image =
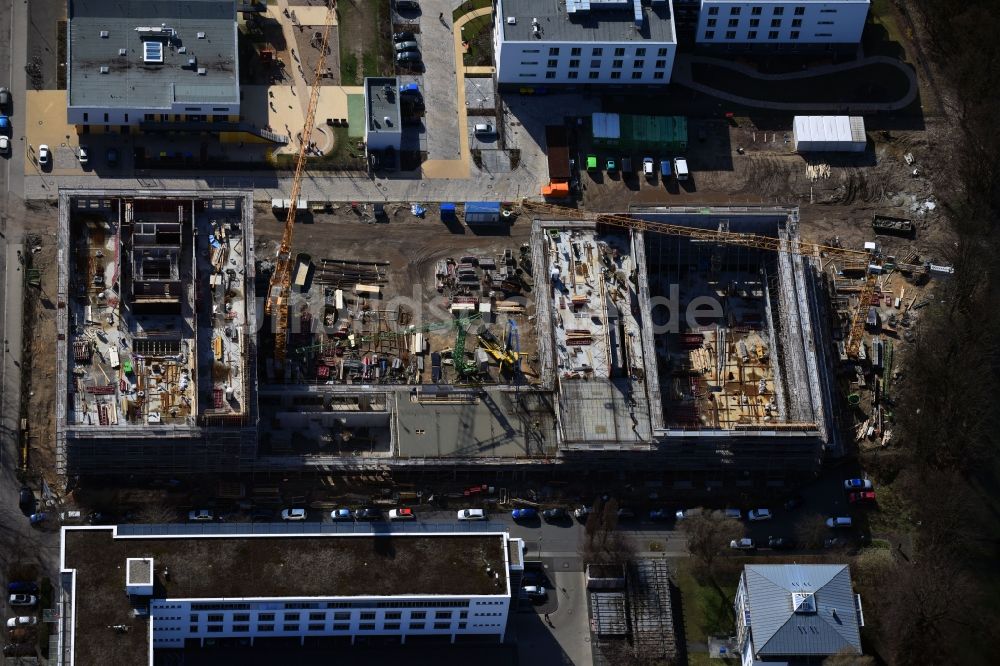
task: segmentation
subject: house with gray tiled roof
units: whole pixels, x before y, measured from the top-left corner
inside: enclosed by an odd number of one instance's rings
[[[763,666],[769,664],[818,664],[829,655],[840,653],[861,654],[860,629],[864,622],[860,596],[853,592],[848,564],[768,564],[764,565],[746,565],[742,574],[734,603],[737,625],[737,644],[740,650],[743,666]]]

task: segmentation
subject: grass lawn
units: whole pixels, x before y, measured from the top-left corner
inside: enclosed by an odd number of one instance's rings
[[[338,4],[337,12],[338,20],[338,39],[341,69],[341,85],[361,85],[364,77],[391,75],[394,67],[390,20],[390,0],[344,0]]]
[[[493,64],[492,15],[485,15],[471,20],[463,26],[463,38],[469,45],[468,50],[463,57],[463,61],[466,66],[488,66]]]
[[[680,590],[684,623],[685,639],[688,643],[706,643],[709,636],[716,635],[730,636],[735,632],[734,613],[732,606],[739,578],[719,581],[720,587],[714,586],[710,581],[700,582],[693,576],[691,560],[683,559],[677,562],[676,571],[676,582]],[[697,663],[692,655],[690,663]]]
[[[465,14],[478,9],[492,6],[492,0],[467,0],[454,10],[453,9],[452,17],[454,21]]]
[[[363,152],[356,149],[355,145],[358,141],[348,136],[348,127],[325,127],[326,132],[332,131],[334,135],[334,146],[332,150],[321,157],[307,157],[305,168],[319,170],[362,169],[365,165]],[[297,154],[279,154],[272,158],[274,165],[279,168],[294,169],[297,159]]]
[[[909,91],[909,78],[895,66],[881,63],[863,66],[848,70],[807,78],[788,80],[761,80],[749,77],[732,69],[714,64],[697,63],[692,66],[693,77],[698,82],[716,89],[752,99],[794,103],[805,102],[850,104],[860,102],[877,103],[898,101]]]

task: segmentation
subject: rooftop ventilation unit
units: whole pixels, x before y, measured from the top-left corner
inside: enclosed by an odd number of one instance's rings
[[[158,41],[145,41],[143,44],[144,63],[161,63],[164,61],[163,50],[163,44]]]
[[[158,27],[141,26],[134,29],[143,39],[148,38],[156,39],[159,38],[172,38],[176,36],[176,30],[169,28],[165,23]]]
[[[109,72],[109,67],[105,65],[99,66],[99,70],[101,74],[108,74]]]
[[[127,49],[125,48],[120,48],[118,54],[119,52],[119,56],[126,56],[127,54]]]
[[[100,31],[100,37],[103,38],[108,38],[109,36],[109,31],[105,30],[101,30],[103,31]]]

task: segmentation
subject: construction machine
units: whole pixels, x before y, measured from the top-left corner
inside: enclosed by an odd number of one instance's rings
[[[291,251],[295,220],[309,146],[315,123],[315,118],[330,36],[335,22],[335,0],[327,0],[327,7],[319,52],[310,91],[310,96],[304,126],[302,130],[300,143],[290,196],[291,205],[288,206],[286,220],[273,271],[270,279],[264,313],[275,321],[274,359],[281,364],[286,360],[289,319],[288,308],[294,260],[291,256]]]
[[[848,356],[855,359],[859,356],[866,315],[876,291],[877,284],[875,271],[894,270],[917,277],[928,274],[929,266],[925,264],[896,263],[870,250],[857,250],[816,243],[800,239],[780,238],[759,234],[736,232],[726,230],[704,229],[647,220],[625,214],[592,214],[573,208],[522,199],[520,206],[523,211],[539,215],[589,221],[630,230],[684,237],[695,240],[808,256],[825,256],[864,262],[866,267],[865,284],[860,294],[858,308],[854,313],[845,346]]]

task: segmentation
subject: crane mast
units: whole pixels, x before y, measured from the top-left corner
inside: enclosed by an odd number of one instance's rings
[[[265,308],[265,314],[272,317],[275,324],[275,336],[274,359],[279,362],[284,362],[287,354],[287,341],[289,320],[288,310],[293,263],[291,251],[295,220],[309,146],[315,123],[315,118],[321,86],[320,82],[325,66],[329,40],[333,25],[336,5],[335,0],[327,0],[327,10],[319,56],[316,64],[304,126],[302,132],[284,228],[269,286]]]

